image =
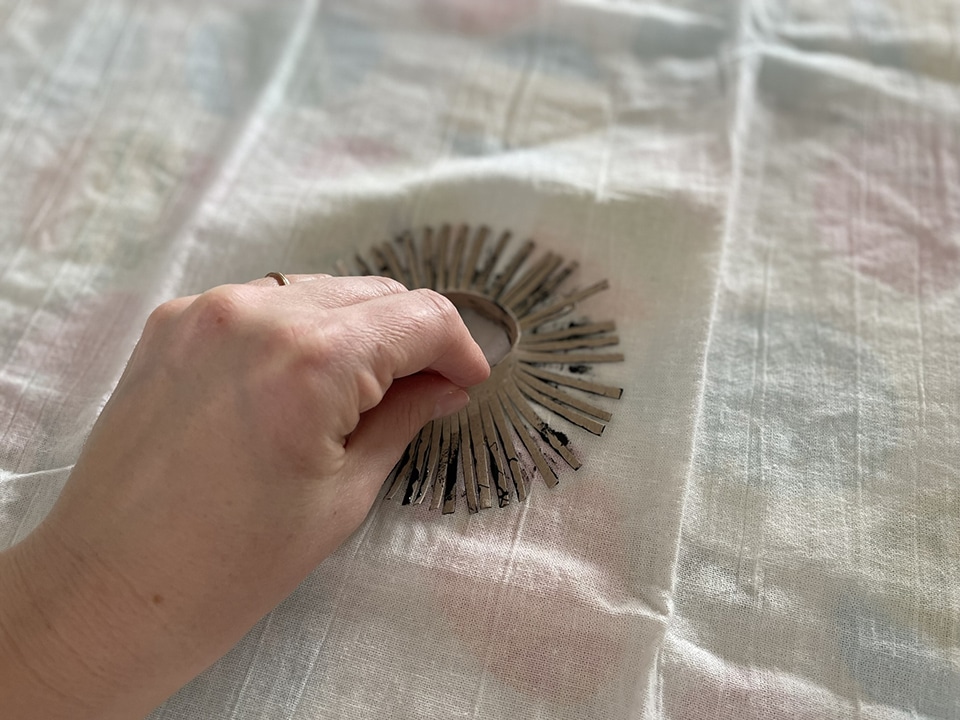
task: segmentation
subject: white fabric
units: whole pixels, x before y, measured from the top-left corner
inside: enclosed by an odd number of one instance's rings
[[[571,432],[586,464],[552,491],[538,485],[527,503],[468,517],[380,503],[360,530],[222,660],[155,711],[153,720],[293,718],[960,718],[960,111],[957,10],[948,0],[688,0],[659,4],[638,0],[204,1],[0,0],[0,548],[22,539],[51,506],[151,307],[168,298],[279,271],[315,272],[403,229],[448,221],[506,227],[580,261],[583,281],[609,278],[612,289],[582,307],[593,319],[617,318],[627,363],[595,369],[595,378],[626,387],[602,439]]]

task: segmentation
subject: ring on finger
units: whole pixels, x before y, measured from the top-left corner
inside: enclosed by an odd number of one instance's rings
[[[276,280],[280,286],[286,286],[291,284],[289,278],[281,272],[277,271],[273,271],[268,273],[263,277],[272,278]]]

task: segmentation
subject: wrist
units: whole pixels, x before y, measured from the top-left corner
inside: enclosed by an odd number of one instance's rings
[[[113,718],[118,703],[123,704],[124,687],[128,694],[137,677],[137,665],[126,642],[125,632],[136,619],[119,617],[113,609],[130,605],[123,588],[119,589],[83,555],[69,548],[42,526],[20,544],[0,554],[0,704],[16,718]],[[145,628],[141,623],[136,634],[141,634]],[[104,598],[110,598],[110,607],[104,603]]]

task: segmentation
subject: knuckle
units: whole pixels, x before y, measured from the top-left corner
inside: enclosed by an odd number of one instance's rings
[[[198,296],[193,305],[199,324],[206,328],[229,327],[235,324],[245,315],[247,300],[242,286],[232,285],[223,285],[207,291]]]
[[[174,299],[161,304],[154,309],[147,318],[146,325],[147,330],[152,331],[166,325],[180,314],[181,310],[180,303]]]
[[[453,302],[440,293],[429,289],[419,289],[412,292],[416,295],[424,311],[426,320],[438,320],[446,327],[451,327],[454,323],[459,322],[459,314]]]
[[[191,342],[193,335],[189,321],[185,321],[184,317],[193,301],[193,297],[182,297],[167,301],[157,306],[150,314],[145,322],[138,347],[149,348],[148,353],[172,368],[181,367],[194,348]]]
[[[400,282],[392,278],[377,276],[372,276],[368,278],[368,282],[383,295],[389,295],[407,292],[407,288]]]

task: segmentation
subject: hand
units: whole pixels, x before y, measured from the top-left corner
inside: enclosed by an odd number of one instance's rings
[[[490,371],[451,303],[433,291],[411,291],[387,279],[293,276],[291,286],[280,287],[271,279],[226,286],[163,304],[152,314],[114,394],[107,403],[52,513],[24,542],[0,555],[0,705],[6,718],[127,718],[142,716],[229,649],[363,522],[388,472],[417,431],[432,418],[458,411],[469,400],[462,388],[480,383]]]

